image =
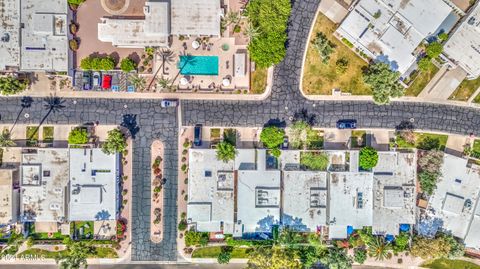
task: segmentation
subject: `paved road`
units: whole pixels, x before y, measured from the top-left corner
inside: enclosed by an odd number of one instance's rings
[[[230,264],[226,265],[210,264],[174,264],[170,265],[148,264],[122,264],[118,265],[89,265],[88,268],[91,269],[238,269],[245,268],[245,264]],[[34,265],[36,266],[28,265],[2,265],[1,269],[31,269],[29,268],[37,269],[57,269],[59,266],[51,265]],[[381,268],[386,269],[383,267],[357,266],[356,266],[353,266],[354,269],[379,269]]]
[[[354,118],[358,120],[359,127],[392,128],[404,120],[414,119],[416,128],[462,134],[474,133],[480,135],[480,110],[472,108],[418,103],[394,103],[388,106],[377,106],[370,102],[308,101],[299,93],[299,80],[303,54],[308,34],[319,0],[295,0],[289,28],[289,39],[286,59],[276,67],[274,74],[274,83],[271,96],[263,102],[217,101],[182,101],[182,124],[189,125],[200,123],[209,126],[263,126],[267,121],[275,120],[288,122],[295,112],[305,109],[316,118],[316,125],[322,127],[334,127],[336,120],[343,118]],[[177,134],[178,126],[176,109],[164,109],[160,108],[160,100],[85,99],[65,99],[65,108],[58,112],[50,115],[44,124],[78,124],[91,121],[97,121],[101,124],[125,124],[134,132],[133,159],[132,260],[137,261],[173,261],[177,259],[176,244],[177,204]],[[150,207],[150,145],[155,138],[165,141],[165,165],[164,174],[166,178],[164,209],[164,240],[159,244],[152,243],[149,239]],[[20,98],[0,98],[0,124],[9,124],[13,122],[21,108]],[[30,108],[24,110],[30,114],[30,118],[20,117],[20,123],[38,124],[46,113],[42,100],[37,98]]]

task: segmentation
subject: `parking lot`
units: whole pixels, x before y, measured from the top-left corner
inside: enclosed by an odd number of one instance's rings
[[[84,71],[76,70],[74,76],[73,85],[75,90],[84,91],[82,90],[101,91],[128,92],[135,92],[135,88],[129,80],[128,77],[131,75],[120,71]]]

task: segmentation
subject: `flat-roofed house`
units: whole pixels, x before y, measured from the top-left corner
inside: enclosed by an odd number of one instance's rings
[[[473,231],[480,229],[477,225],[472,225],[472,219],[474,224],[478,224],[478,214],[479,210],[477,209],[480,190],[480,167],[476,165],[470,165],[466,159],[447,154],[444,154],[443,163],[441,170],[442,176],[438,181],[436,190],[429,200],[427,211],[431,217],[441,219],[442,223],[442,229],[453,234],[453,235],[462,239],[466,239],[467,234],[469,234],[469,229]],[[466,241],[470,242],[477,236],[472,232]],[[478,248],[478,243],[474,243]]]
[[[415,212],[416,190],[416,152],[379,152],[378,164],[373,168],[374,186],[373,190],[374,194],[373,208],[373,222],[372,229],[374,234],[385,235],[398,235],[400,231],[400,225],[414,225],[416,222]]]
[[[194,225],[197,231],[206,232],[216,232],[228,234],[233,234],[234,204],[234,161],[223,162],[218,160],[216,156],[216,151],[212,149],[189,149],[189,175],[187,213],[187,219],[188,223]]]
[[[470,79],[474,79],[480,76],[480,2],[477,2],[463,19],[463,20],[450,36],[444,46],[444,53],[467,72]]]
[[[21,193],[20,212],[21,220],[25,222],[35,222],[56,223],[62,223],[66,221],[67,211],[66,201],[67,197],[67,189],[69,181],[69,154],[68,149],[39,149],[28,150],[28,151],[22,154],[22,163],[20,167],[20,179]]]
[[[116,220],[119,207],[119,201],[120,197],[119,193],[120,175],[120,159],[118,154],[106,154],[99,148],[78,149],[72,148],[69,149],[70,157],[69,167],[70,171],[69,178],[69,189],[70,193],[69,198],[69,214],[68,219],[71,221],[97,221]]]
[[[19,192],[13,188],[14,180],[18,175],[18,171],[15,169],[5,169],[1,168],[0,171],[0,228],[14,223],[16,222],[18,218],[19,196]]]

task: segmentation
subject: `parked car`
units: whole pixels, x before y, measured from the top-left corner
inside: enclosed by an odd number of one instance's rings
[[[165,99],[161,101],[161,107],[165,107],[163,108],[170,107],[177,107],[178,105],[178,100],[174,99]]]
[[[93,87],[97,87],[100,86],[101,82],[101,74],[98,72],[93,72]]]
[[[85,90],[90,90],[92,88],[91,81],[92,81],[91,74],[90,72],[83,72],[82,81],[84,91]]]
[[[196,124],[194,130],[194,146],[201,146],[202,142],[202,130],[203,126],[200,124]]]
[[[338,129],[356,129],[357,120],[348,119],[344,119],[346,120],[341,120],[337,121],[337,125],[336,123]]]
[[[103,89],[110,89],[111,87],[112,76],[110,75],[103,75],[102,86]]]
[[[287,136],[285,136],[282,144],[282,149],[288,149],[289,145],[289,141]]]

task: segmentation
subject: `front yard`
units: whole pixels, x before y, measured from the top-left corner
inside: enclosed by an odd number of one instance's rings
[[[480,269],[480,266],[476,264],[467,261],[461,260],[452,260],[444,258],[440,258],[442,259],[431,260],[424,263],[421,266],[425,268],[438,269],[448,269],[452,268],[459,269]]]
[[[218,257],[222,250],[222,246],[213,246],[211,247],[204,247],[195,249],[192,254],[192,258],[216,258]],[[230,247],[232,248],[231,257],[232,258],[241,258],[243,259],[248,258],[249,254],[254,249],[250,248]]]
[[[416,78],[411,78],[414,79],[413,83],[407,88],[405,92],[405,96],[418,96],[420,93],[435,75],[439,70],[439,68],[433,64],[430,64],[428,70],[424,71],[420,71],[420,73],[418,73]]]
[[[259,68],[257,67],[255,71],[251,72],[251,80],[250,93],[255,94],[261,94],[265,91],[267,84],[267,79],[268,69],[266,68]]]
[[[449,98],[449,100],[462,101],[468,101],[468,100],[475,92],[480,86],[480,78],[478,78],[474,80],[464,80],[459,86],[452,94]]]
[[[410,142],[404,139],[401,135],[397,134],[396,138],[396,142],[399,148],[420,148],[424,147],[422,145],[428,141],[438,141],[437,149],[442,151],[445,150],[446,142],[447,144],[448,135],[437,134],[429,133],[416,133],[418,132],[414,133],[414,137],[415,143]]]
[[[356,54],[345,44],[333,35],[338,26],[331,21],[323,14],[319,13],[311,36],[304,65],[303,84],[303,90],[305,94],[316,95],[331,95],[333,89],[339,89],[343,92],[347,92],[356,95],[370,95],[371,91],[370,87],[364,83],[361,70],[369,64]],[[324,64],[317,50],[310,44],[318,32],[324,33],[327,39],[335,45],[334,52],[330,55],[330,59],[328,63]],[[339,59],[348,61],[347,69],[343,72],[339,72],[336,64]]]

